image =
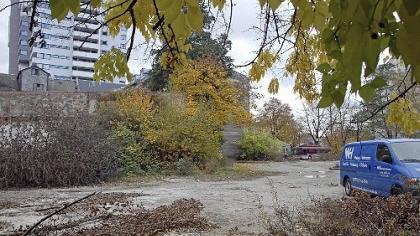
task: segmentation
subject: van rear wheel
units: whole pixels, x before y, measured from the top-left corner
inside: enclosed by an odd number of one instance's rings
[[[346,195],[349,196],[351,195],[353,188],[352,190],[352,185],[350,180],[348,177],[345,181],[344,186]]]

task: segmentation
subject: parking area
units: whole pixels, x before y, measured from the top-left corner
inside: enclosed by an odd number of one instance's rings
[[[100,186],[90,187],[43,189],[33,189],[2,191],[0,195],[0,202],[11,202],[16,205],[0,211],[0,221],[11,223],[15,226],[32,224],[44,216],[42,212],[36,211],[36,209],[68,202],[86,195],[90,192],[109,192],[140,193],[142,194],[132,199],[137,203],[147,208],[153,208],[164,204],[168,204],[180,198],[193,198],[202,202],[204,206],[202,214],[217,227],[206,233],[210,235],[225,233],[234,228],[238,228],[242,234],[255,234],[263,230],[259,221],[259,215],[261,211],[270,212],[273,201],[273,192],[276,192],[280,203],[292,208],[301,207],[312,198],[328,197],[333,198],[344,196],[343,188],[339,185],[339,171],[331,169],[336,162],[293,161],[295,162],[275,162],[251,163],[253,168],[273,173],[268,176],[262,176],[257,178],[231,181],[200,181],[191,177],[181,178],[165,178],[161,180],[141,183],[131,183],[105,184]]]

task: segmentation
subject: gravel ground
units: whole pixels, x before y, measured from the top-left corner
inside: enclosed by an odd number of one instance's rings
[[[309,202],[311,197],[327,197],[336,198],[344,195],[342,188],[339,184],[338,170],[329,170],[336,162],[320,162],[298,161],[296,162],[269,162],[252,164],[255,169],[275,173],[274,175],[258,177],[253,179],[230,181],[199,181],[192,178],[167,178],[162,180],[143,183],[129,183],[107,184],[91,187],[11,190],[0,192],[0,202],[8,202],[10,206],[0,210],[0,222],[7,222],[4,230],[8,230],[11,224],[17,227],[21,225],[31,225],[45,215],[38,210],[50,206],[69,202],[95,191],[108,192],[143,193],[133,200],[147,208],[154,208],[163,204],[169,204],[180,198],[193,198],[199,200],[204,205],[203,216],[218,227],[202,234],[207,235],[223,235],[229,232],[235,232],[242,235],[251,235],[263,232],[261,225],[258,221],[260,212],[258,206],[261,202],[265,212],[270,212],[273,199],[273,191],[277,192],[279,201],[286,206],[293,208],[298,208]]]

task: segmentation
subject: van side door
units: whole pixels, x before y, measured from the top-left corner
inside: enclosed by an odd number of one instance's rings
[[[368,187],[366,179],[366,171],[368,170],[360,167],[361,151],[361,146],[358,142],[358,144],[349,145],[344,148],[342,160],[340,168],[345,171],[345,175],[349,176],[350,179],[354,188],[366,191],[368,190]]]
[[[375,180],[374,178],[376,174],[375,172],[376,172],[373,168],[373,164],[375,164],[376,153],[377,149],[377,144],[375,143],[363,143],[361,147],[361,154],[360,158],[359,167],[360,170],[363,174],[363,180],[368,191],[377,194],[377,191],[375,187]]]
[[[393,158],[388,146],[384,143],[379,143],[377,146],[376,157],[373,163],[374,178],[374,182],[375,188],[377,188],[381,195],[388,196],[390,192],[391,187],[394,183],[394,176],[396,173],[395,169],[393,165],[395,158]]]

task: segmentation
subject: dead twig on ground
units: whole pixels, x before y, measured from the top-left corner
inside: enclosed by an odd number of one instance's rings
[[[65,204],[63,207],[52,213],[48,215],[40,220],[26,231],[23,235],[23,236],[30,235],[31,231],[41,224],[43,222],[55,215],[64,210],[72,206],[73,205],[78,203],[90,197],[95,195],[97,193],[95,192],[92,193],[88,195],[78,199],[74,201],[69,204]]]

